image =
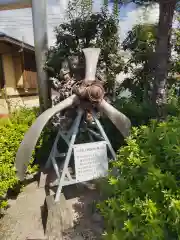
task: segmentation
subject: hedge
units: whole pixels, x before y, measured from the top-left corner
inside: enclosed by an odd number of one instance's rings
[[[127,144],[119,150],[116,161],[112,164],[119,170],[119,176],[115,177],[110,172],[107,184],[103,184],[104,189],[102,189],[104,194],[105,200],[98,205],[98,207],[105,220],[106,228],[104,239],[109,240],[155,240],[180,239],[180,151],[180,122],[178,117],[170,117],[167,121],[159,123],[153,120],[149,126],[142,126],[137,128],[133,128],[132,135],[126,140]]]
[[[36,118],[38,114],[38,108],[34,108],[30,109],[26,108],[21,108],[11,114],[9,118],[5,119],[0,119],[0,160],[0,210],[7,206],[7,201],[6,194],[9,189],[14,189],[18,183],[18,180],[15,173],[14,163],[17,150],[23,138],[25,133],[32,124]],[[37,171],[37,165],[34,164],[35,157],[41,158],[45,156],[49,150],[51,146],[49,143],[49,139],[50,135],[47,129],[46,129],[40,138],[37,145],[32,157],[31,163],[28,167],[28,173],[32,173]],[[39,148],[42,151],[38,151]],[[43,145],[43,150],[42,148]],[[35,154],[36,151],[36,156]]]

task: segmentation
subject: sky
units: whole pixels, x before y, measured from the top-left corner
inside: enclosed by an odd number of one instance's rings
[[[0,32],[3,32],[7,34],[20,40],[23,40],[29,44],[34,45],[33,29],[32,24],[32,17],[31,8],[22,9],[7,11],[0,11]],[[151,22],[153,23],[157,21],[159,13],[157,4],[153,7],[146,10],[142,8],[137,8],[136,5],[131,3],[126,6],[121,7],[119,16],[120,20],[120,35],[121,41],[124,39],[128,31],[136,24],[145,21]],[[65,12],[67,5],[68,0],[48,0],[48,6],[47,10],[48,16],[48,43],[50,47],[54,44],[55,40],[54,32],[53,31],[55,26],[59,25],[64,20],[65,16]],[[94,0],[93,11],[99,11],[101,7],[102,0]],[[112,11],[112,7],[110,4],[109,10]],[[1,3],[2,0],[0,0],[0,5]],[[142,17],[145,15],[145,18]]]

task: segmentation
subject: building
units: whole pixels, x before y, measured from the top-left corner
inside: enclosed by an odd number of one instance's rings
[[[38,105],[39,101],[37,89],[37,76],[35,58],[35,52],[34,47],[21,41],[0,32],[0,92],[1,90],[0,97],[0,116],[8,115],[8,107],[7,100],[5,100],[2,93],[2,89],[6,89],[6,96],[12,108],[16,107],[21,105],[32,106]]]

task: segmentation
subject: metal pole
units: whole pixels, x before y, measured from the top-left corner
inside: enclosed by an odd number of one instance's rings
[[[40,108],[42,112],[50,107],[51,107],[52,102],[51,101],[51,90],[49,86],[49,82],[48,77],[45,71],[44,70],[44,66],[46,59],[46,53],[48,49],[48,45],[47,24],[47,0],[32,0],[32,14],[33,20],[34,38],[35,52],[37,71],[38,80],[39,98],[40,104]]]

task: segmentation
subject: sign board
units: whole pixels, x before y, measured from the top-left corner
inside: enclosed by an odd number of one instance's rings
[[[76,172],[76,181],[79,182],[87,181],[101,177],[103,177],[107,175],[108,169],[107,148],[106,143],[105,141],[100,141],[98,142],[89,143],[81,144],[75,144],[74,147],[75,170]]]

